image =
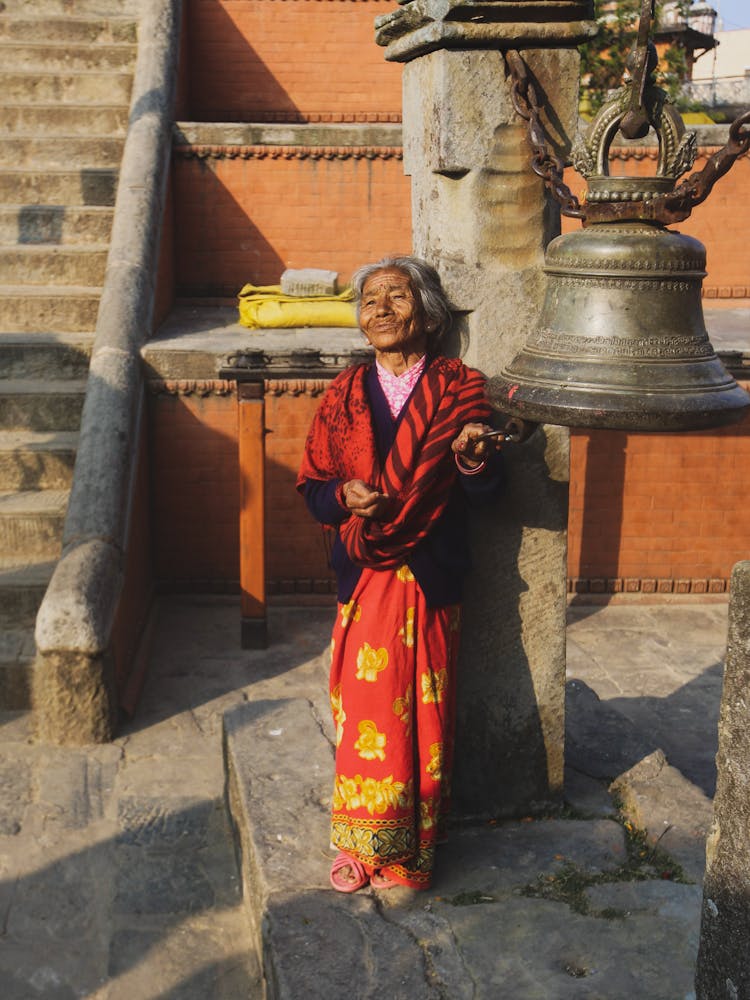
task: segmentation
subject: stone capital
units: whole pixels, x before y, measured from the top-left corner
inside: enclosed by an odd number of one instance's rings
[[[557,46],[566,47],[578,45],[595,34],[597,26],[593,20],[593,0],[399,0],[400,8],[375,19],[376,42],[385,48],[385,59],[404,63],[440,48],[514,48],[534,46]]]

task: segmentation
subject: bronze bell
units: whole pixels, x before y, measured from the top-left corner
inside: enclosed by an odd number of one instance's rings
[[[701,285],[705,270],[705,249],[696,239],[644,222],[628,221],[598,224],[558,238],[549,245],[545,268],[549,283],[538,330],[530,336],[523,350],[490,386],[491,399],[499,409],[530,421],[597,428],[663,431],[705,429],[741,419],[750,399],[718,360],[706,331],[701,305]]]
[[[696,150],[694,133],[686,133],[681,118],[660,88],[634,80],[605,104],[573,151],[573,164],[589,181],[583,229],[555,238],[546,253],[547,291],[539,326],[513,361],[489,384],[490,398],[498,410],[524,420],[573,426],[641,431],[680,431],[710,428],[740,420],[750,405],[750,397],[724,369],[709,341],[701,306],[701,286],[707,260],[701,242],[665,227],[664,223],[686,219],[692,208],[749,142],[739,130],[748,119],[747,113],[733,124],[734,145],[725,147],[710,162],[713,173],[700,188],[701,173],[675,190],[675,179],[692,166]],[[619,129],[632,138],[646,134],[653,126],[659,142],[657,177],[609,177],[608,148]],[[649,74],[655,66],[654,54],[642,60],[643,73]]]

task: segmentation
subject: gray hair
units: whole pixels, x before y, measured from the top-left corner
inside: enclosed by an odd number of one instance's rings
[[[407,275],[414,293],[419,296],[425,318],[425,324],[430,346],[434,346],[451,327],[453,322],[450,302],[442,286],[440,277],[436,269],[419,257],[405,256],[386,256],[377,262],[361,266],[352,276],[351,285],[355,295],[357,320],[359,319],[361,300],[364,285],[374,274],[387,268],[397,269]]]

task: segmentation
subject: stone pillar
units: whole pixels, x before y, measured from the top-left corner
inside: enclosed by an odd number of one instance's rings
[[[525,123],[514,110],[502,49],[519,49],[535,79],[540,100],[548,109],[546,126],[559,152],[568,150],[577,124],[579,56],[575,46],[593,31],[589,2],[529,3],[506,0],[475,0],[469,19],[465,0],[408,0],[401,8],[376,20],[378,42],[386,46],[386,58],[404,61],[404,160],[412,181],[413,250],[436,266],[461,319],[450,350],[491,377],[512,359],[537,321],[544,292],[544,247],[559,231],[559,213],[531,168]],[[466,594],[459,682],[457,753],[454,776],[454,803],[464,815],[516,816],[537,811],[560,799],[563,783],[568,432],[561,428],[543,427],[525,444],[506,447],[509,482],[506,498],[495,508],[477,514],[472,525],[474,568]]]
[[[707,843],[701,930],[696,981],[696,1000],[742,1000],[750,995],[750,703],[750,561],[742,561],[734,567],[731,580],[727,658],[723,681],[717,760],[717,786],[714,802],[714,819]]]

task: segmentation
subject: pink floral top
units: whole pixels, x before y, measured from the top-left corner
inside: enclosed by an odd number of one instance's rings
[[[378,379],[389,406],[390,411],[394,419],[398,416],[425,367],[426,361],[426,356],[423,357],[399,376],[392,374],[377,361],[376,364]]]

